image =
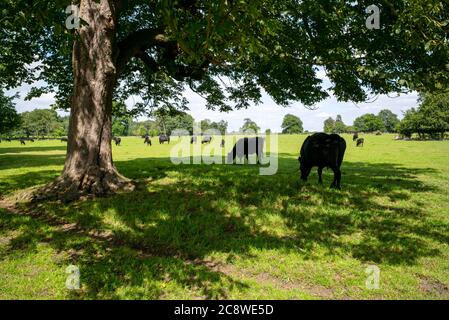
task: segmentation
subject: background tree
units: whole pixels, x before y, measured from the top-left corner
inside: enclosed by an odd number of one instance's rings
[[[243,126],[240,128],[240,132],[245,133],[252,132],[257,134],[260,130],[260,128],[255,122],[248,118],[246,118],[245,117]]]
[[[406,112],[403,119],[398,126],[398,131],[402,134],[408,137],[415,133],[418,134],[421,139],[428,137],[435,139],[444,139],[445,133],[449,131],[449,93],[444,94],[425,94],[421,95],[421,105],[416,109],[412,109]]]
[[[226,121],[222,120],[218,122],[212,122],[212,121],[208,119],[203,119],[205,120],[201,120],[200,125],[202,132],[204,132],[211,129],[214,129],[218,131],[223,135],[226,134],[228,126],[228,124]]]
[[[391,111],[387,109],[384,109],[379,112],[378,116],[382,121],[384,123],[384,127],[386,131],[391,133],[396,131],[396,128],[400,121],[399,122],[398,116]]]
[[[218,122],[214,122],[212,123],[212,127],[219,131],[222,134],[220,135],[225,135],[227,133],[228,123],[227,121],[221,120]]]
[[[344,133],[347,131],[347,128],[342,119],[341,115],[337,115],[332,132],[333,133],[339,134]]]
[[[143,136],[147,134],[151,136],[158,136],[159,134],[159,130],[158,125],[155,121],[149,120],[145,120],[147,121],[137,122],[133,121],[131,125],[131,135],[136,136]]]
[[[204,132],[210,129],[211,129],[212,121],[209,119],[204,119],[200,121],[200,127],[202,132]]]
[[[15,105],[13,101],[15,97],[9,97],[5,96],[2,90],[0,88],[0,135],[8,134],[13,130],[19,127],[20,123],[20,117],[15,109]]]
[[[25,112],[20,114],[21,118],[21,130],[26,137],[34,136],[47,137],[56,135],[56,132],[61,132],[63,129],[63,124],[56,111],[51,109],[36,109],[29,112]]]
[[[329,134],[333,132],[335,125],[335,120],[331,117],[330,117],[324,121],[324,126],[323,130],[324,132]]]
[[[168,108],[185,110],[187,101],[181,95],[186,85],[206,98],[208,108],[226,111],[260,102],[262,88],[280,105],[285,106],[296,100],[310,106],[326,98],[328,94],[317,74],[318,65],[325,69],[332,84],[331,90],[339,100],[365,101],[370,94],[380,94],[405,90],[442,89],[449,86],[447,67],[449,55],[446,22],[449,3],[432,0],[381,2],[382,29],[373,31],[365,27],[365,8],[372,3],[368,1],[341,1],[330,4],[328,0],[280,1],[229,1],[67,0],[42,1],[1,1],[2,25],[0,32],[0,86],[11,88],[26,82],[39,81],[47,86],[31,90],[29,98],[51,91],[56,92],[57,106],[72,109],[66,162],[61,177],[46,191],[70,198],[83,193],[104,194],[128,186],[130,182],[117,172],[112,160],[111,138],[112,134],[112,100],[124,101],[130,94],[140,94],[144,103],[135,104],[137,110]],[[81,21],[80,28],[69,32],[64,27],[63,9],[72,3],[79,4]],[[221,83],[219,76],[225,76],[228,82]],[[416,21],[420,21],[420,28],[416,28]]]
[[[192,116],[184,112],[180,112],[174,115],[169,115],[165,117],[165,124],[168,136],[174,134],[176,130],[184,130],[188,131],[191,136],[193,133],[193,128],[194,120]],[[156,118],[156,123],[162,124],[162,120]],[[160,126],[159,129],[160,132],[164,132],[162,126]]]
[[[384,123],[380,118],[373,114],[365,114],[355,119],[353,125],[356,130],[360,132],[367,132],[384,131],[385,127]]]
[[[284,116],[283,121],[281,126],[282,130],[282,133],[287,134],[298,134],[303,132],[304,130],[303,128],[303,124],[299,117],[296,116],[291,114],[288,114]]]
[[[114,136],[129,136],[132,122],[132,116],[128,112],[127,108],[124,102],[113,101],[113,107],[112,134]]]

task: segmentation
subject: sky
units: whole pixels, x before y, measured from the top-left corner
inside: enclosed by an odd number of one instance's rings
[[[205,100],[188,88],[184,94],[189,102],[189,112],[195,120],[199,121],[205,119],[216,121],[224,120],[228,122],[228,132],[237,131],[243,124],[244,118],[249,118],[257,123],[262,130],[270,129],[274,132],[280,132],[283,118],[286,114],[292,114],[298,116],[303,122],[304,129],[310,131],[323,131],[323,121],[329,117],[335,118],[338,114],[342,116],[344,123],[348,125],[352,124],[355,118],[367,113],[372,113],[376,114],[383,109],[389,109],[401,118],[404,111],[409,109],[418,105],[418,93],[413,93],[405,94],[398,96],[393,93],[391,97],[387,96],[379,96],[374,102],[355,104],[351,102],[346,103],[337,101],[333,96],[315,105],[314,110],[310,110],[299,103],[295,103],[288,107],[284,107],[278,106],[265,92],[262,97],[262,103],[244,110],[238,110],[227,113],[216,111],[207,110]],[[12,95],[18,91],[20,98],[15,101],[18,112],[30,111],[36,108],[49,108],[54,102],[54,94],[45,94],[28,102],[23,99],[30,89],[31,85],[24,85],[20,87],[9,91],[6,94]],[[323,81],[323,87],[326,88],[330,87],[330,83],[322,70],[317,73]],[[130,97],[126,102],[127,106],[131,108],[135,103],[140,101],[138,97]],[[143,117],[137,120],[145,120]]]

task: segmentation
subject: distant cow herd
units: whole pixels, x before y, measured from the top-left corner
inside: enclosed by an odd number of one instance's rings
[[[324,168],[330,168],[334,174],[334,178],[330,188],[341,188],[341,167],[346,149],[346,142],[342,137],[337,134],[316,133],[307,137],[302,145],[298,159],[301,179],[307,181],[309,175],[313,167],[317,167],[318,178],[318,182],[322,184],[322,173]],[[255,137],[249,138],[245,137],[238,140],[230,151],[227,156],[227,164],[235,163],[237,158],[241,161],[246,158],[247,162],[250,155],[255,155],[257,160],[257,164],[260,164],[262,159],[265,139],[260,137]],[[366,139],[359,137],[359,133],[353,133],[353,140],[356,144],[356,147],[363,147]],[[170,136],[166,135],[158,135],[159,144],[170,144]],[[208,144],[212,142],[213,137],[210,135],[201,135],[201,144]],[[151,147],[152,143],[150,135],[143,135],[144,143]],[[33,138],[19,138],[20,145],[26,145],[26,141],[35,142]],[[120,137],[113,136],[112,139],[116,146],[120,146],[122,141]],[[197,143],[199,136],[192,136],[190,140],[191,144]],[[225,140],[221,139],[220,148],[225,148]],[[61,142],[69,142],[66,137],[60,139]],[[7,138],[3,141],[11,142],[12,138]]]

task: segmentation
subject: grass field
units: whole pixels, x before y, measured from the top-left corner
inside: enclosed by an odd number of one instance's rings
[[[143,146],[142,139],[125,137],[120,147],[114,147],[114,158],[120,173],[139,182],[136,191],[105,198],[84,200],[69,204],[49,202],[32,205],[20,203],[14,208],[10,207],[12,201],[20,198],[21,190],[45,183],[58,176],[64,162],[65,144],[58,141],[34,142],[20,147],[18,142],[0,143],[0,193],[3,198],[0,214],[0,299],[319,299],[449,299],[449,141],[394,141],[391,135],[365,136],[365,148],[356,148],[347,135],[348,148],[343,166],[342,191],[328,189],[332,179],[331,171],[325,171],[325,185],[318,185],[315,171],[306,184],[299,181],[297,155],[305,136],[279,136],[279,170],[275,176],[260,176],[258,166],[236,165],[174,165],[169,161],[170,145]],[[81,290],[66,290],[66,268],[70,265],[78,266],[81,274]],[[366,267],[375,264],[380,270],[379,289],[368,289]]]

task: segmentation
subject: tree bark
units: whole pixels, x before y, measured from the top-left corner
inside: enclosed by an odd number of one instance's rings
[[[132,188],[130,181],[119,174],[113,163],[111,142],[112,134],[112,99],[117,80],[116,62],[117,58],[116,29],[116,15],[113,0],[102,0],[98,3],[93,0],[82,0],[80,4],[80,18],[88,25],[83,25],[77,32],[78,37],[74,44],[72,58],[74,82],[66,160],[64,169],[60,177],[53,183],[47,187],[46,194],[68,201],[77,199],[83,195],[103,195],[115,192],[119,190]]]

